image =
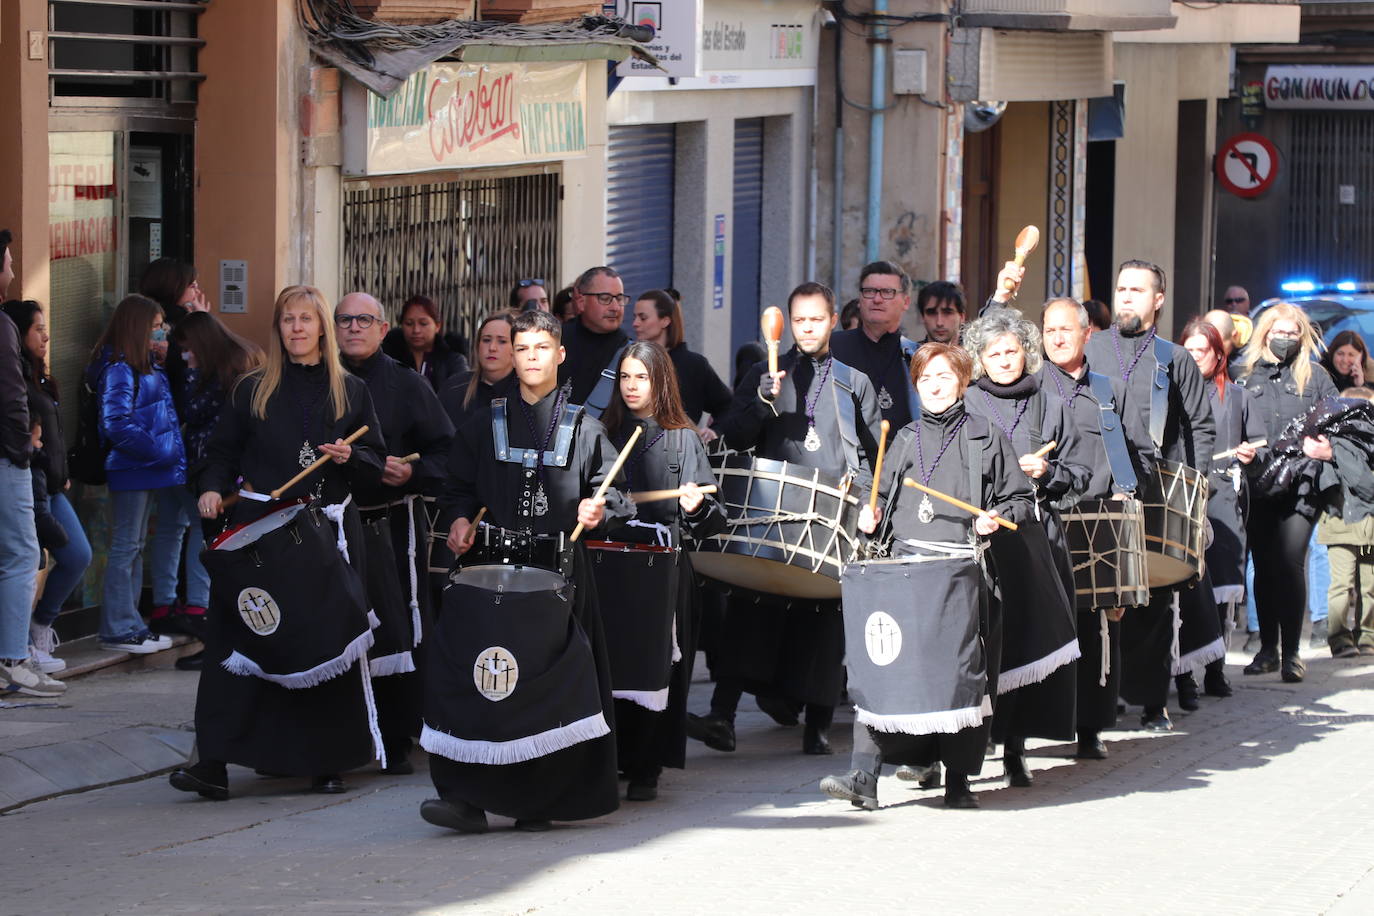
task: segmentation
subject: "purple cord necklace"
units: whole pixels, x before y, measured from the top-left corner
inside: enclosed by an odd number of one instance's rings
[[[1136,350],[1129,366],[1126,366],[1120,345],[1121,337],[1119,329],[1114,327],[1112,331],[1112,338],[1119,367],[1123,373],[1123,383],[1128,384],[1132,373],[1148,347],[1156,335],[1157,329],[1153,327],[1145,336],[1138,350]]]
[[[942,444],[929,468],[926,468],[921,439],[921,430],[917,428],[915,438],[918,462],[918,469],[922,484],[928,486],[941,459],[968,418],[966,412],[954,425]],[[917,519],[923,524],[927,524],[935,518],[934,507],[928,495],[923,493],[917,511]]]
[[[1011,440],[1029,405],[1030,397],[1021,398],[1010,426],[1006,425],[1000,410],[996,405],[994,400],[988,392],[980,389],[986,404],[998,425],[1004,432],[1009,440]]]
[[[807,397],[805,405],[805,412],[808,424],[808,430],[803,443],[806,450],[814,452],[819,450],[821,446],[821,440],[815,428],[815,411],[821,394],[831,373],[832,360],[827,360],[823,373],[813,395]]]

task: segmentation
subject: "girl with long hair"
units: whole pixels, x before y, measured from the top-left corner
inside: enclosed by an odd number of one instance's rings
[[[730,407],[732,394],[703,355],[689,349],[685,342],[685,331],[681,305],[666,290],[650,290],[641,294],[633,307],[633,326],[637,340],[655,343],[664,348],[671,358],[676,372],[684,411],[693,424],[699,424],[704,413],[716,417],[722,416]],[[708,430],[702,434],[706,442],[717,437]]]
[[[40,304],[33,300],[12,300],[4,304],[3,309],[17,326],[21,347],[21,360],[27,385],[32,420],[40,423],[43,443],[41,461],[36,457],[35,466],[40,465],[45,485],[43,489],[49,512],[68,536],[65,545],[48,548],[52,561],[41,596],[35,606],[30,626],[31,656],[42,672],[52,674],[65,670],[66,663],[52,654],[59,643],[53,625],[66,602],[78,586],[92,559],[91,545],[66,492],[70,484],[67,466],[67,449],[59,411],[60,398],[56,380],[47,371],[49,337],[46,317]]]
[[[404,365],[418,372],[429,381],[436,393],[443,390],[450,379],[466,371],[469,367],[463,352],[465,346],[461,338],[451,333],[446,333],[437,303],[427,295],[415,294],[407,298],[400,309],[398,326],[389,332],[383,342],[383,351]]]
[[[347,556],[356,569],[361,563],[361,526],[350,496],[354,485],[380,483],[386,450],[365,382],[345,371],[339,357],[332,308],[317,288],[291,285],[280,293],[273,307],[273,333],[262,365],[249,371],[231,387],[220,418],[211,435],[196,480],[200,516],[211,520],[222,514],[225,497],[240,489],[265,493],[279,487],[321,457],[330,459],[324,466],[280,495],[284,500],[308,496],[334,508],[325,513],[355,548]],[[212,605],[206,621],[206,655],[197,696],[196,725],[199,762],[171,774],[172,787],[216,799],[228,798],[226,762],[285,775],[310,776],[313,791],[329,793],[345,791],[339,773],[366,764],[373,751],[368,698],[360,677],[338,676],[289,688],[265,678],[227,671],[240,621],[237,607]],[[248,522],[264,512],[261,503],[241,499],[230,511],[229,522]],[[369,431],[350,445],[343,439],[366,424]],[[321,606],[317,613],[339,613],[342,609]],[[200,334],[187,335],[196,349]],[[225,361],[211,357],[221,369]]]
[[[171,647],[170,638],[154,637],[139,614],[137,596],[141,586],[141,560],[151,507],[186,484],[185,453],[167,374],[153,359],[154,345],[166,339],[162,310],[153,300],[135,293],[120,301],[95,347],[85,375],[88,386],[98,392],[100,437],[109,448],[105,461],[113,520],[101,605],[100,643],[103,648],[145,654]],[[166,589],[165,569],[153,552],[155,592]],[[175,588],[175,571],[170,582]]]
[[[1254,676],[1280,670],[1284,682],[1302,682],[1306,668],[1299,655],[1300,633],[1307,604],[1306,566],[1309,543],[1320,507],[1310,498],[1291,493],[1254,493],[1247,528],[1255,569],[1255,601],[1260,630],[1261,648],[1243,673]],[[1327,371],[1316,361],[1322,340],[1304,311],[1291,303],[1279,302],[1260,314],[1235,381],[1245,392],[1251,412],[1263,426],[1268,442],[1277,442],[1288,422],[1307,413],[1318,401],[1338,393]],[[1268,455],[1261,449],[1261,463]]]
[[[621,449],[637,427],[642,430],[639,443],[624,469],[629,490],[684,488],[681,497],[640,504],[636,521],[616,532],[616,539],[654,543],[658,535],[645,535],[649,530],[665,533],[669,546],[681,549],[684,532],[695,538],[707,537],[725,528],[725,513],[715,497],[698,489],[715,481],[703,445],[683,408],[673,362],[662,346],[642,340],[628,344],[620,362],[618,384],[604,417],[613,445]],[[700,615],[689,554],[678,550],[676,605],[662,610],[673,614],[674,645],[679,649],[679,660],[671,666],[666,694],[646,698],[641,691],[617,692],[616,657],[612,652],[612,686],[616,701],[618,760],[629,781],[626,798],[635,802],[656,798],[658,778],[664,766],[682,768],[685,764],[687,694],[696,650],[696,630]],[[626,595],[623,588],[600,591],[608,645],[616,646],[616,621],[645,612],[640,595]],[[657,568],[662,575],[672,574],[671,564],[661,562]]]

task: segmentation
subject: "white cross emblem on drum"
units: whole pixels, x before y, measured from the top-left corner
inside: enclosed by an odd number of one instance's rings
[[[895,661],[901,651],[902,635],[898,623],[889,613],[877,611],[870,615],[864,626],[865,644],[869,656],[874,665],[885,666]]]
[[[492,646],[479,653],[474,666],[474,683],[479,693],[485,698],[494,702],[502,700],[511,695],[516,687],[519,672],[517,663],[510,651],[501,646]]]
[[[276,631],[280,623],[281,617],[280,609],[271,595],[264,590],[256,587],[248,587],[240,591],[237,600],[237,604],[241,617],[245,623],[256,635],[263,636],[270,635]]]

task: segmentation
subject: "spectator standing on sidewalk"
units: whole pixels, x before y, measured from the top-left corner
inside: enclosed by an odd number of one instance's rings
[[[154,344],[166,340],[161,308],[147,297],[135,293],[121,300],[95,347],[85,374],[88,385],[98,392],[100,437],[109,450],[105,460],[113,521],[103,592],[99,632],[101,648],[146,654],[171,647],[170,637],[154,637],[138,612],[138,597],[142,581],[142,552],[146,539],[149,514],[159,490],[171,487],[183,488],[186,482],[185,454],[167,375],[153,358]]]
[[[31,300],[12,300],[4,304],[3,311],[15,322],[21,342],[21,360],[32,411],[42,428],[45,484],[42,497],[52,518],[65,532],[66,544],[49,548],[52,564],[41,596],[34,610],[30,629],[31,653],[40,670],[50,674],[65,670],[66,663],[52,655],[59,641],[52,626],[66,602],[78,586],[92,559],[91,546],[67,493],[70,483],[67,465],[67,446],[60,418],[57,381],[46,372],[49,338],[45,314],[38,302]],[[40,509],[35,493],[36,518]]]
[[[1327,598],[1329,612],[1327,641],[1333,657],[1374,656],[1374,457],[1338,438],[1325,447],[1330,454],[1313,455],[1333,463],[1341,483],[1338,497],[1323,513],[1316,528],[1318,541],[1327,546],[1330,565],[1330,580]],[[1342,397],[1374,400],[1374,392],[1364,386],[1343,390]],[[1354,626],[1349,621],[1353,610]]]
[[[29,464],[32,450],[31,429],[17,328],[8,316],[0,316],[0,694],[17,693],[40,697],[59,696],[66,686],[41,672],[29,659],[28,638],[39,557],[33,510],[33,487]],[[6,293],[13,278],[12,259],[8,247],[13,238],[8,230],[0,230],[0,298]]]

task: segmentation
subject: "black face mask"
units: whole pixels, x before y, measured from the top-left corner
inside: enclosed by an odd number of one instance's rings
[[[1300,344],[1299,339],[1271,337],[1268,343],[1268,348],[1280,364],[1288,362],[1298,351]]]

